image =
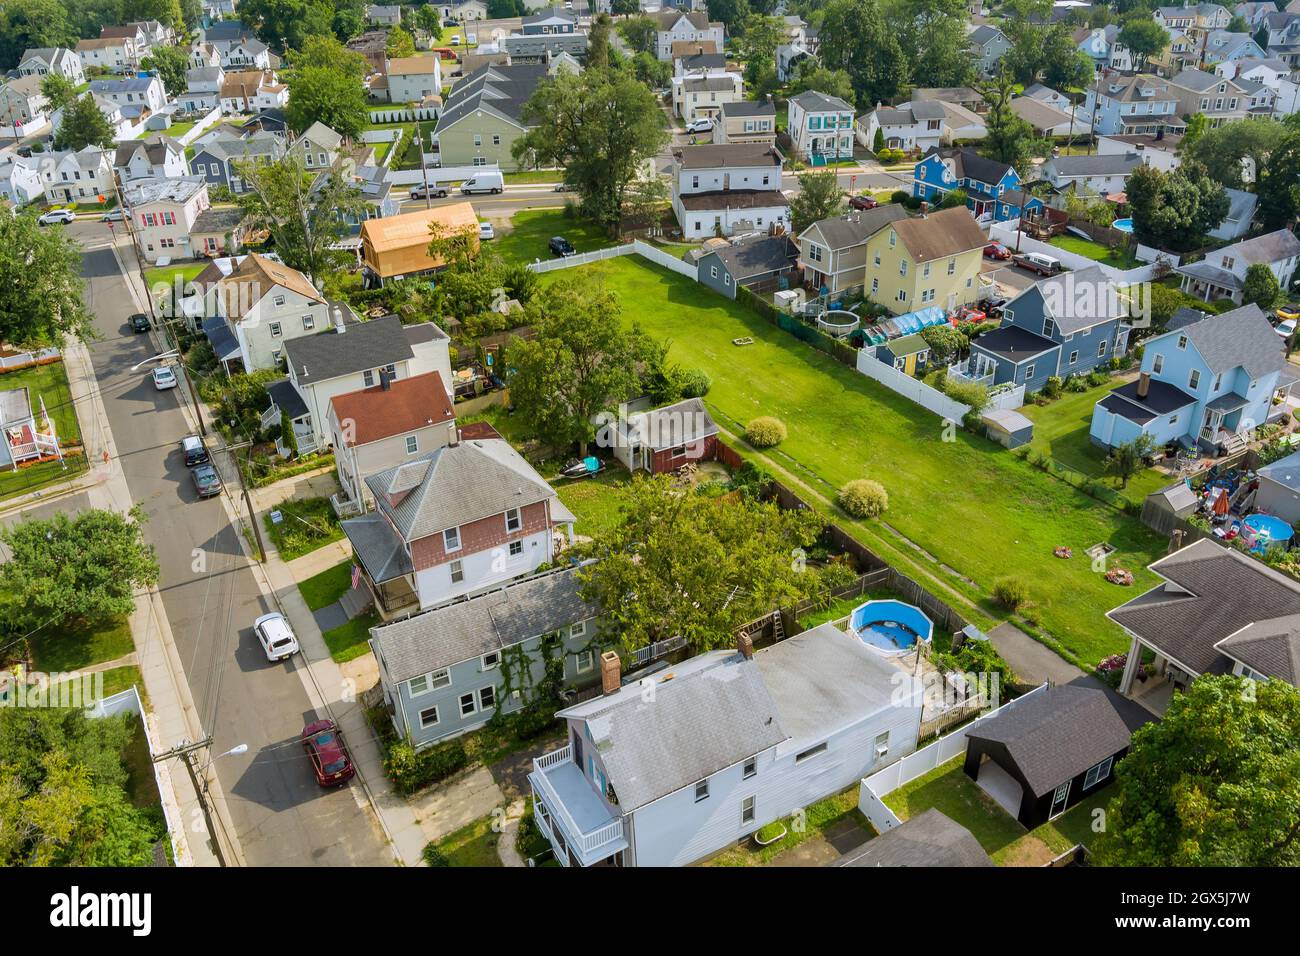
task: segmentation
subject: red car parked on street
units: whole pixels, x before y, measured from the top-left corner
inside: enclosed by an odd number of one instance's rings
[[[324,719],[307,725],[302,731],[301,739],[310,759],[318,784],[323,787],[342,785],[354,776],[355,769],[340,731],[332,720]]]

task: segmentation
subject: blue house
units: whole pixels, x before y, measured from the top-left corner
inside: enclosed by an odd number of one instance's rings
[[[1024,290],[1003,308],[1003,326],[979,336],[971,343],[970,376],[994,385],[1009,383],[1025,386],[1026,392],[1040,391],[1049,377],[1086,374],[1126,351],[1129,327],[1127,304],[1119,297],[1118,288],[1096,267],[1047,278]]]
[[[1242,446],[1248,433],[1268,419],[1275,393],[1291,388],[1292,376],[1280,377],[1286,364],[1282,341],[1257,305],[1251,304],[1217,316],[1184,308],[1174,315],[1164,333],[1145,342],[1140,378],[1115,389],[1095,405],[1090,432],[1092,442],[1106,449],[1129,442],[1148,433],[1158,446],[1176,441],[1185,446],[1214,450],[1221,447],[1230,451]]]
[[[990,218],[998,222],[1019,218],[1021,207],[1026,201],[1020,189],[1020,177],[1012,166],[983,157],[971,148],[937,147],[930,150],[914,167],[913,196],[936,205],[952,190],[962,188],[967,194],[967,206],[977,219]],[[1042,207],[1041,200],[1030,198],[1027,208]]]
[[[213,139],[203,146],[197,148],[191,160],[190,167],[194,174],[202,177],[210,187],[221,186],[229,189],[231,193],[240,194],[247,191],[248,187],[240,172],[240,164],[265,164],[277,162],[285,153],[284,139],[280,135],[269,132],[257,132],[246,138],[225,138]]]

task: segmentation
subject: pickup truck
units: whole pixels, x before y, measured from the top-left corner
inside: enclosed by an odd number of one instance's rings
[[[1011,257],[1013,264],[1043,276],[1055,275],[1063,270],[1060,261],[1052,257],[1038,253],[1027,253]]]

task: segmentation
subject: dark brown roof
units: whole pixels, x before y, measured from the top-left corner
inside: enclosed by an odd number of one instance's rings
[[[958,206],[914,218],[896,221],[893,228],[916,262],[924,262],[947,257],[975,249],[983,249],[988,239],[965,206]]]
[[[366,444],[386,438],[454,420],[454,413],[439,372],[434,371],[391,382],[387,388],[381,385],[335,396],[330,401],[339,423],[353,422],[353,428],[344,430],[344,443],[348,448]]]
[[[766,208],[789,205],[789,200],[782,192],[775,190],[731,190],[725,191],[680,195],[679,199],[684,209],[691,211],[728,209]]]

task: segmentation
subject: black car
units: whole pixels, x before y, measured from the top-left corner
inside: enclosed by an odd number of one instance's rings
[[[552,237],[549,243],[549,249],[553,256],[568,257],[576,255],[576,250],[570,242],[563,237]]]
[[[211,464],[205,464],[193,469],[190,473],[199,497],[206,498],[219,495],[222,489],[222,483],[218,474]]]
[[[181,445],[184,455],[185,466],[191,467],[209,462],[209,454],[200,437],[196,435],[188,435],[181,440]]]
[[[135,313],[130,318],[130,323],[133,331],[137,333],[150,331],[151,323],[149,317],[143,313]]]

